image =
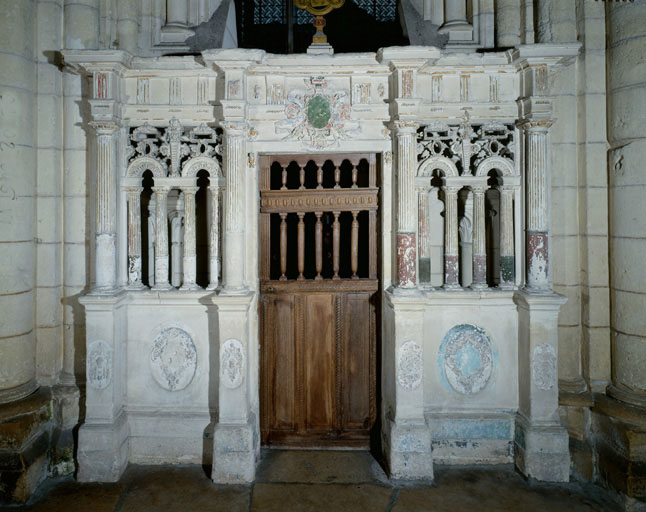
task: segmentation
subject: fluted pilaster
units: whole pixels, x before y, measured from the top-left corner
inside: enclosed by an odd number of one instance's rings
[[[472,186],[471,190],[473,193],[473,231],[472,274],[473,278],[471,288],[481,289],[487,287],[486,278],[486,236],[485,213],[485,195],[486,187],[482,186]]]
[[[133,187],[127,189],[128,227],[128,287],[138,289],[143,287],[142,280],[142,258],[141,235],[141,197],[142,187]]]
[[[458,277],[459,277],[458,244],[458,219],[457,198],[459,187],[453,186],[442,186],[445,202],[445,246],[444,248],[445,254],[444,258],[445,262],[445,273],[444,288],[459,288]]]
[[[196,218],[195,197],[198,187],[193,186],[182,188],[184,196],[184,224],[183,283],[181,289],[186,290],[193,290],[199,288],[196,282]]]
[[[158,290],[164,290],[172,288],[169,281],[169,260],[167,206],[167,202],[169,187],[153,187],[152,189],[155,195],[156,210],[155,231],[155,283],[153,289]]]

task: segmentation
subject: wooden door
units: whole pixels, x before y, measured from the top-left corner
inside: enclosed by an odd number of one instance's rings
[[[376,158],[374,154],[334,155],[264,156],[261,161],[260,264],[261,292],[261,428],[263,442],[267,444],[310,445],[367,445],[376,414],[376,357],[378,286],[377,236],[378,190],[376,183]]]

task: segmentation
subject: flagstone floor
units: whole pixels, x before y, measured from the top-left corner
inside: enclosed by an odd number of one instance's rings
[[[575,483],[563,484],[548,484],[525,480],[509,466],[436,467],[434,483],[408,484],[388,480],[381,467],[367,451],[327,451],[265,450],[253,486],[221,486],[213,484],[202,466],[130,466],[120,481],[112,484],[78,483],[71,479],[50,480],[42,486],[29,504],[21,507],[5,507],[9,510],[48,512],[204,511],[299,511],[390,511],[394,512],[427,511],[442,512],[469,511],[478,512],[501,511],[544,512],[548,511],[581,512],[596,511],[611,512],[620,510],[607,493],[595,486]]]

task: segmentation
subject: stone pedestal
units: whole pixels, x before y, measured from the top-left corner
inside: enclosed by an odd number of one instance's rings
[[[423,380],[424,366],[423,318],[424,308],[420,294],[395,295],[387,293],[384,311],[383,365],[382,370],[384,406],[382,441],[390,475],[393,479],[412,480],[428,480],[433,478],[433,462],[431,450],[431,435],[424,416]]]
[[[126,326],[125,309],[122,302],[126,295],[122,292],[113,296],[87,295],[79,299],[86,309],[87,334],[86,341],[86,404],[85,423],[80,427],[78,441],[78,481],[99,481],[104,482],[117,481],[125,470],[128,462],[128,423],[123,408],[126,392],[126,360],[124,335]]]
[[[211,351],[219,346],[219,385],[218,390],[219,412],[218,422],[214,429],[212,478],[214,482],[222,484],[240,484],[253,482],[255,475],[255,468],[259,445],[258,428],[256,422],[257,412],[252,405],[251,397],[254,391],[250,383],[251,372],[257,372],[256,368],[250,369],[250,360],[248,332],[249,310],[254,295],[250,293],[245,295],[227,297],[225,301],[220,300],[217,305],[218,311],[219,337],[211,339]]]
[[[518,470],[526,476],[545,481],[569,481],[570,463],[567,431],[560,423],[558,412],[558,374],[557,370],[558,338],[557,320],[560,307],[565,303],[566,298],[555,293],[534,294],[526,292],[518,292],[513,296],[518,308],[519,400],[519,411],[516,423],[515,442],[515,463]]]

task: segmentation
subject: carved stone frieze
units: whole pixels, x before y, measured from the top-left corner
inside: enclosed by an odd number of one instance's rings
[[[419,344],[411,340],[402,344],[399,349],[397,375],[398,381],[401,386],[408,390],[412,390],[416,389],[421,385],[423,377],[423,351]]]
[[[453,125],[440,121],[429,124],[418,131],[417,146],[418,162],[423,162],[431,158],[443,157],[453,162],[461,175],[468,176],[474,175],[477,168],[487,159],[502,159],[497,162],[505,167],[504,171],[508,174],[508,169],[513,169],[513,164],[515,149],[514,126],[495,122],[483,123],[472,123],[466,110],[460,125]]]
[[[532,379],[535,385],[540,389],[546,391],[552,389],[556,385],[557,377],[557,357],[556,352],[553,346],[547,343],[543,343],[535,347],[532,354]]]
[[[156,382],[163,388],[169,391],[178,391],[187,387],[194,377],[197,366],[197,352],[192,338],[186,331],[178,327],[171,327],[162,330],[153,340],[150,361],[151,372]]]
[[[86,362],[87,382],[93,389],[102,390],[112,383],[113,369],[113,364],[112,349],[106,341],[102,340],[96,340],[89,344],[88,348]]]
[[[146,170],[151,170],[156,177],[178,177],[185,174],[185,169],[191,169],[189,164],[192,159],[205,158],[213,160],[213,165],[208,165],[207,161],[202,161],[200,165],[210,171],[214,169],[220,169],[220,161],[222,153],[221,142],[221,134],[216,130],[204,124],[188,129],[184,128],[178,119],[172,117],[167,128],[158,128],[146,123],[130,130],[130,143],[126,150],[126,157],[129,163],[128,170],[128,176],[139,176]]]
[[[336,90],[328,89],[328,84],[324,77],[310,77],[305,83],[306,89],[295,89],[288,92],[284,119],[275,123],[276,133],[285,133],[284,140],[294,139],[299,141],[307,148],[321,149],[336,145],[342,140],[350,138],[360,130],[360,122],[351,120],[352,108],[350,102],[350,96],[348,90]]]
[[[494,366],[494,354],[491,339],[484,329],[470,324],[459,324],[450,329],[444,337],[440,347],[438,363],[446,383],[455,391],[461,394],[468,395],[476,393],[485,388],[492,374]]]
[[[230,389],[234,389],[240,386],[244,379],[244,366],[245,362],[244,349],[241,342],[236,339],[230,339],[225,341],[222,345],[220,353],[220,371],[221,383],[226,387]]]

